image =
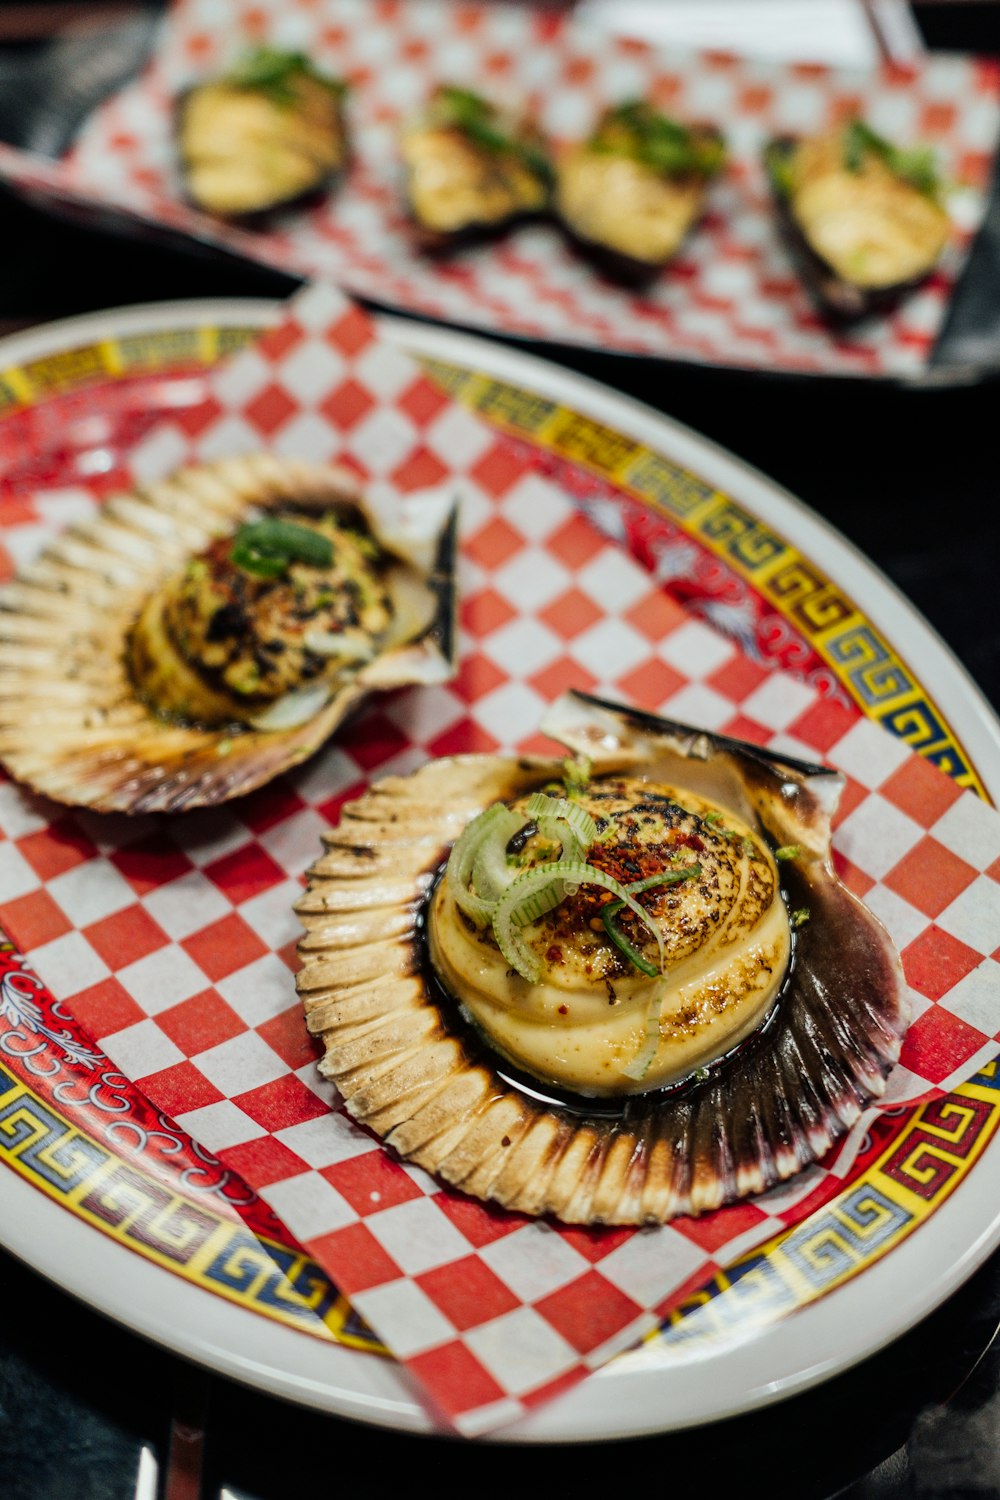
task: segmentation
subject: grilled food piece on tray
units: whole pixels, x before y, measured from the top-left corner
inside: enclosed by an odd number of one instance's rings
[[[405,196],[421,247],[430,250],[445,250],[457,243],[486,236],[547,210],[550,195],[551,167],[543,138],[530,122],[507,113],[489,101],[460,87],[442,86],[435,91],[423,117],[403,132],[401,151],[406,177]]]
[[[343,112],[344,83],[317,70],[304,54],[263,47],[249,53],[223,77],[193,86],[180,98],[177,115],[178,144],[188,195],[199,208],[224,218],[250,217],[298,200],[330,185],[347,166],[349,147]]]
[[[682,124],[657,112],[648,102],[637,99],[606,111],[589,140],[568,150],[557,165],[555,211],[571,238],[606,270],[629,281],[644,281],[655,274],[675,256],[686,236],[702,214],[709,182],[722,170],[727,155],[723,138],[714,127]]]
[[[834,316],[851,319],[886,308],[925,279],[938,262],[950,234],[950,221],[941,201],[941,186],[929,148],[902,150],[879,135],[860,119],[853,119],[834,130],[805,138],[779,137],[768,143],[764,157],[781,220],[804,282],[823,309]]]

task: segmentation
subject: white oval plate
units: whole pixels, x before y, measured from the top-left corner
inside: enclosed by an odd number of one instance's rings
[[[906,1332],[955,1291],[1000,1242],[1000,1134],[989,1144],[969,1177],[909,1239],[852,1280],[771,1327],[666,1351],[652,1343],[617,1359],[574,1389],[502,1432],[503,1439],[523,1443],[578,1442],[648,1434],[709,1422],[770,1404],[845,1370]],[[439,1430],[402,1370],[389,1359],[323,1341],[261,1318],[163,1270],[91,1228],[10,1171],[0,1172],[0,1244],[72,1294],[133,1330],[227,1377],[335,1414],[416,1433]],[[935,700],[968,752],[993,802],[1000,802],[1000,723],[960,664],[904,597],[828,524],[760,473],[680,423],[555,365],[478,337],[399,319],[384,319],[385,334],[410,352],[475,369],[547,397],[661,452],[704,478],[818,562],[907,660],[921,662],[920,683]],[[0,340],[0,367],[15,366],[106,338],[194,326],[265,326],[279,314],[277,303],[236,299],[160,304],[86,315]]]

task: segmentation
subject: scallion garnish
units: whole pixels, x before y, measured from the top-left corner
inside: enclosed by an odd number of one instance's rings
[[[564,759],[561,766],[564,786],[568,798],[578,798],[587,787],[592,776],[592,762],[584,756],[577,755]]]
[[[941,186],[932,148],[922,146],[907,150],[899,148],[876,132],[861,119],[855,118],[844,123],[842,139],[844,166],[851,172],[860,172],[866,156],[870,154],[881,160],[891,173],[925,195],[932,196],[937,194]]]
[[[273,517],[267,517],[240,527],[230,554],[230,560],[245,572],[260,578],[274,578],[282,576],[295,561],[319,568],[330,568],[335,557],[331,539],[309,528]]]
[[[721,137],[704,130],[693,129],[661,114],[648,102],[640,99],[627,102],[613,109],[604,117],[590,143],[591,149],[630,157],[666,175],[696,174],[707,178],[717,174],[725,163],[726,149]]]
[[[288,106],[297,102],[291,83],[298,76],[308,77],[339,96],[346,91],[346,83],[319,71],[305,53],[261,46],[244,54],[225,75],[225,82],[234,87],[257,91],[266,94],[273,102]]]
[[[774,856],[775,860],[780,862],[793,860],[802,854],[802,847],[798,845],[780,846],[774,850]]]
[[[789,199],[792,195],[795,184],[795,176],[790,152],[782,142],[773,142],[765,149],[763,157],[765,167],[773,189],[781,199]]]
[[[606,932],[613,945],[638,969],[649,977],[655,977],[662,971],[648,961],[622,933],[615,920],[626,905],[626,900],[620,899],[606,905],[601,912],[601,918]],[[673,885],[695,877],[701,873],[700,863],[679,869],[656,874],[630,884],[625,888],[628,895],[633,896],[656,887]]]
[[[800,927],[810,919],[810,912],[808,908],[797,908],[791,914],[791,926],[795,929]]]
[[[493,153],[510,153],[518,156],[531,171],[545,182],[551,181],[553,174],[552,165],[541,147],[505,129],[501,114],[489,101],[469,90],[454,86],[441,86],[435,93],[431,114],[438,123],[458,129],[477,145]]]

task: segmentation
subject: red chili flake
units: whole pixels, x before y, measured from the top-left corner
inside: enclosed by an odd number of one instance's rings
[[[565,1004],[561,1004],[558,1008],[559,1013],[563,1015],[568,1014],[568,1008]]]
[[[685,847],[689,847],[698,852],[703,852],[705,847],[703,840],[698,835],[691,833],[679,833],[670,841]]]
[[[505,1134],[502,1138],[502,1147],[509,1147],[511,1144],[511,1138]]]
[[[547,962],[551,964],[557,964],[561,962],[563,958],[562,948],[556,944],[551,944],[547,950],[546,955]]]

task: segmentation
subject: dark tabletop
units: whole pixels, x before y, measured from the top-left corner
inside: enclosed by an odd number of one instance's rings
[[[452,1494],[486,1484],[565,1490],[752,1491],[799,1500],[834,1496],[971,1500],[1000,1497],[1000,1261],[997,1253],[943,1306],[889,1348],[833,1381],[747,1417],[662,1437],[541,1449],[404,1436],[296,1408],[198,1369],[113,1325],[0,1251],[4,1315],[0,1320],[0,1485],[7,1500],[132,1500],[143,1446],[159,1461],[159,1499],[283,1500],[361,1485],[366,1496],[405,1492],[416,1480]],[[527,345],[689,424],[778,480],[847,536],[898,586],[943,638],[995,708],[1000,708],[1000,444],[1000,382],[994,377],[944,389],[909,389],[862,381],[753,375]],[[93,309],[178,298],[285,295],[295,285],[289,279],[211,252],[129,241],[50,217],[0,190],[0,333]],[[917,11],[930,42],[1000,52],[1000,6],[940,3]],[[37,66],[45,45],[33,40],[28,7],[0,7],[0,133],[12,138],[10,82]],[[287,1453],[309,1456],[289,1475]]]

